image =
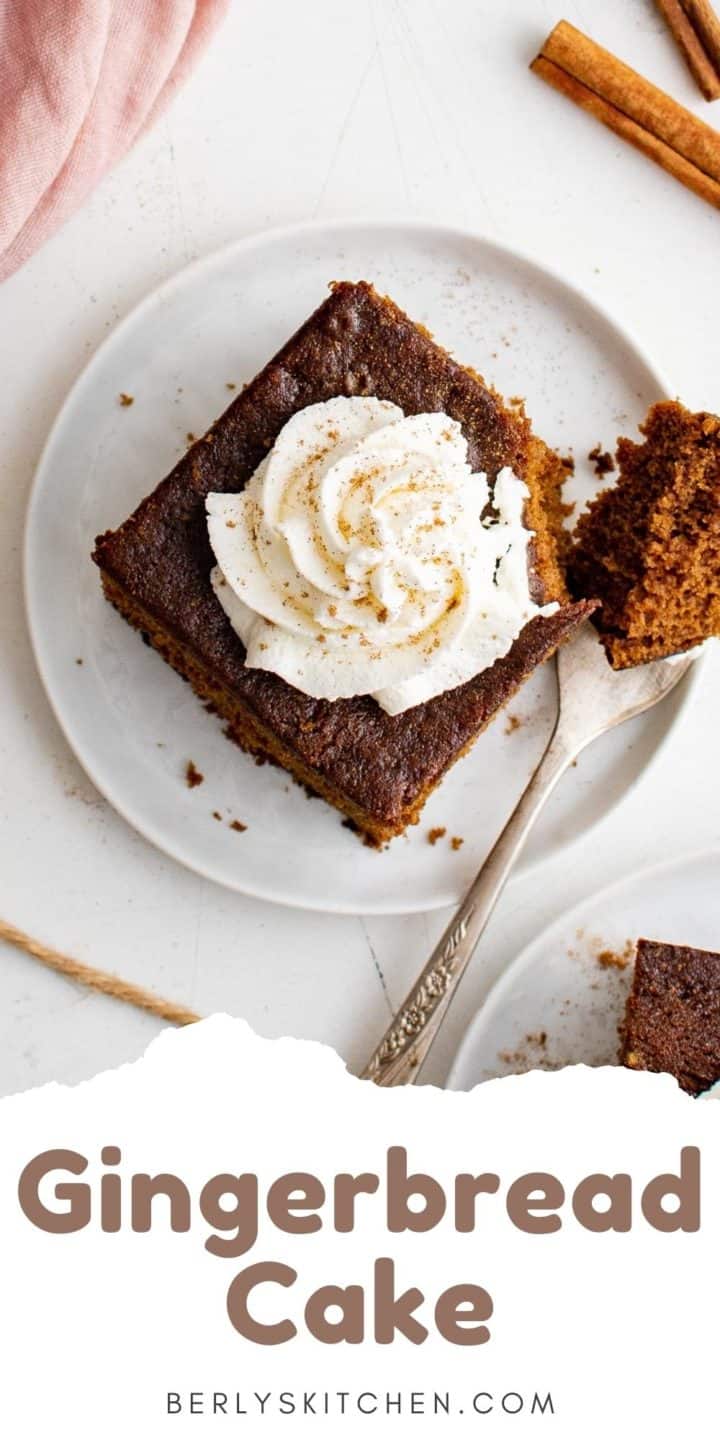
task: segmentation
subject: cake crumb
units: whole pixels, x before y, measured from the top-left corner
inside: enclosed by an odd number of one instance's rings
[[[235,382],[226,382],[226,387],[229,391],[233,391],[237,388]]]
[[[192,431],[188,431],[186,435],[186,441],[189,447],[196,443],[197,437]]]
[[[447,834],[446,827],[434,827],[429,830],[427,837],[429,844],[433,846]]]
[[[230,829],[238,833],[243,833],[248,829],[247,825],[236,819],[235,819],[228,823]]]
[[[523,718],[515,714],[508,714],[504,733],[507,735],[511,735],[523,725]]]
[[[82,657],[76,657],[75,661],[76,665],[81,666],[85,663]]]
[[[593,463],[596,476],[601,478],[615,470],[615,462],[611,453],[603,450],[599,442],[598,445],[588,453],[588,460]]]
[[[454,836],[451,839],[451,847],[453,851],[457,851],[461,848],[464,843],[464,837]]]
[[[559,456],[560,464],[567,470],[569,474],[575,474],[575,460],[573,455],[568,454],[564,456]]]
[[[127,408],[133,405],[134,401],[134,396],[124,392],[121,392],[118,397],[120,406],[123,408]]]
[[[603,969],[610,969],[625,970],[630,964],[633,958],[635,947],[634,941],[628,939],[621,951],[615,951],[609,948],[601,949],[595,956],[597,962]]]
[[[212,813],[212,817],[217,821],[222,821],[222,816],[220,812],[215,809]]]
[[[546,1056],[548,1037],[546,1030],[528,1033],[520,1043],[517,1049],[513,1051],[506,1050],[498,1052],[498,1058],[502,1064],[512,1067],[520,1074],[536,1068],[559,1068],[549,1064]]]
[[[193,761],[189,760],[186,766],[185,775],[187,786],[191,789],[195,788],[203,783],[205,777],[198,769]]]

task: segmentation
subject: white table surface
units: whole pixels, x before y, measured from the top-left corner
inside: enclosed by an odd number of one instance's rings
[[[623,318],[690,406],[720,409],[720,216],[528,74],[526,64],[558,18],[569,18],[720,127],[720,111],[701,101],[649,0],[438,0],[235,0],[224,30],[173,108],[55,239],[0,290],[1,599],[0,914],[44,941],[208,1013],[221,1009],[244,1017],[266,1036],[289,1033],[332,1043],[353,1068],[361,1065],[447,918],[441,913],[401,918],[328,917],[286,910],[223,891],[167,860],[131,831],[96,793],[61,737],[39,683],[28,644],[21,589],[21,540],[26,499],[41,445],[68,388],[108,330],[148,291],[192,259],[250,231],[309,217],[417,217],[461,225],[525,249],[564,273]],[[510,883],[425,1073],[441,1083],[466,1024],[494,975],[549,921],[583,896],[640,866],[717,843],[720,837],[718,733],[720,654],[712,653],[695,703],[642,783],[589,838]],[[0,1095],[53,1079],[74,1082],[141,1054],[159,1024],[132,1009],[78,989],[7,946],[0,949]]]

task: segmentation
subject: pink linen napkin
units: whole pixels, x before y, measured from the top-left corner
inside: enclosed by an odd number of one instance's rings
[[[228,7],[230,0],[0,0],[0,281],[10,275],[73,213],[105,172],[117,162],[164,109],[189,72]]]

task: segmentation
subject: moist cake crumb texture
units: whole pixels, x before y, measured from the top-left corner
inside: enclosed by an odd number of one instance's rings
[[[187,786],[191,789],[196,788],[204,782],[204,776],[196,766],[193,760],[189,760],[186,765],[185,776]]]
[[[698,1095],[720,1080],[720,954],[642,939],[638,942],[633,985],[628,1000],[622,1034],[621,1063],[631,1068],[672,1074],[687,1093]]]
[[[644,443],[620,440],[617,454],[620,474],[615,486],[602,492],[578,522],[569,562],[570,588],[575,596],[593,596],[602,603],[596,620],[611,664],[617,669],[687,651],[720,631],[720,418],[707,413],[693,414],[676,402],[664,402],[653,407],[643,427]]]

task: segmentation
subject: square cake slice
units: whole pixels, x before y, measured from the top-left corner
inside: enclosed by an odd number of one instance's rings
[[[98,537],[94,554],[107,598],[227,722],[229,736],[247,750],[275,761],[343,813],[370,842],[380,845],[416,821],[428,795],[525,679],[562,643],[594,608],[592,602],[569,602],[562,569],[564,465],[532,432],[526,417],[506,407],[477,374],[459,365],[401,311],[367,283],[334,285],[328,298],[120,528]],[[204,503],[209,492],[241,492],[287,422],[301,409],[333,398],[362,395],[393,402],[408,415],[442,411],[460,424],[473,471],[486,471],[491,487],[502,468],[510,466],[529,488],[524,524],[535,533],[529,549],[530,591],[537,604],[558,603],[554,613],[530,619],[505,656],[474,679],[399,714],[387,714],[369,695],[331,700],[311,698],[271,672],[245,666],[245,649],[213,592],[210,576],[215,560],[209,542]]]
[[[642,939],[638,941],[633,986],[627,1003],[620,1062],[630,1068],[672,1074],[687,1093],[698,1095],[720,1080],[720,954]]]
[[[570,587],[575,595],[592,595],[602,603],[596,620],[612,666],[619,669],[692,649],[707,638],[720,633],[720,418],[707,413],[693,414],[676,402],[662,402],[652,408],[642,429],[643,445],[621,438],[618,447],[619,478],[614,486],[602,492],[579,520],[569,564]]]

